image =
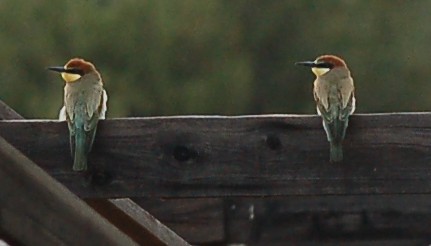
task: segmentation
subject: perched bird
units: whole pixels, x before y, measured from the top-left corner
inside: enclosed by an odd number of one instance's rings
[[[330,162],[340,162],[343,158],[342,141],[344,140],[346,131],[348,124],[349,117],[355,110],[354,84],[349,70],[345,62],[339,57],[332,55],[324,55],[319,57],[314,61],[297,62],[296,65],[301,65],[311,67],[312,71],[316,76],[313,93],[317,106],[317,112],[323,119],[323,124],[330,146]]]
[[[64,93],[64,105],[60,111],[59,120],[67,120],[69,131],[71,153],[74,158],[73,171],[85,171],[87,168],[87,156],[91,149],[93,144],[99,118],[104,120],[107,107],[106,103],[108,99],[106,91],[103,88],[103,82],[100,74],[92,63],[79,58],[73,58],[67,62],[64,67],[49,67],[48,69],[53,71],[60,72],[62,77],[65,82]]]

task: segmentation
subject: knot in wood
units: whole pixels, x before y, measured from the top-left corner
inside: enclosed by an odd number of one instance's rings
[[[197,154],[197,152],[192,149],[185,146],[179,145],[175,147],[173,151],[173,155],[176,160],[182,162],[187,161],[191,159],[196,158]]]
[[[266,141],[265,141],[268,147],[272,150],[277,150],[281,148],[282,146],[281,139],[280,141],[279,137],[274,134],[268,134],[266,137]]]

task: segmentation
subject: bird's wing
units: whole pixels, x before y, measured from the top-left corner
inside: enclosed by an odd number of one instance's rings
[[[95,104],[91,105],[87,105],[87,110],[92,109],[90,110],[94,109],[93,113],[91,114],[91,118],[85,123],[84,128],[86,132],[86,140],[87,144],[86,147],[87,147],[86,152],[88,153],[91,149],[94,142],[97,126],[99,119],[105,119],[106,109],[107,111],[107,104],[106,106],[107,100],[108,100],[106,91],[103,88],[98,99],[97,100],[98,102],[95,108]],[[93,99],[88,103],[93,103],[97,101]]]
[[[103,100],[103,89],[100,85],[95,85],[89,92],[86,103],[86,108],[88,119],[87,118],[88,122],[92,118],[94,113],[98,113],[98,117],[100,115],[100,111],[101,103]]]
[[[315,82],[313,94],[316,104],[317,113],[321,116],[328,122],[332,122],[333,117],[332,116],[330,110],[330,106],[328,100],[328,95],[327,90],[325,90],[321,84]]]
[[[350,115],[354,113],[356,105],[356,101],[353,91],[350,95],[350,97],[348,100],[346,107],[342,108],[340,111],[340,120],[341,120],[345,121]]]
[[[107,109],[107,102],[108,98],[107,94],[105,90],[103,90],[102,99],[102,104],[100,113],[99,118],[100,119],[105,119],[105,117]],[[58,118],[59,120],[60,121],[66,121],[66,107],[64,106],[60,109],[59,114]]]

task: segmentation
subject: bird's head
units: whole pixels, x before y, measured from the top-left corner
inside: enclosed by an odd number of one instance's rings
[[[343,59],[339,57],[332,55],[323,55],[318,57],[315,61],[310,61],[296,62],[295,65],[299,65],[311,67],[313,73],[318,77],[323,75],[327,73],[333,69],[341,67],[347,68],[347,66]]]
[[[61,66],[49,67],[48,69],[56,72],[60,72],[63,79],[66,83],[71,83],[77,81],[82,77],[88,74],[94,73],[100,77],[100,75],[93,64],[92,63],[80,58],[74,58],[70,60],[62,67]]]

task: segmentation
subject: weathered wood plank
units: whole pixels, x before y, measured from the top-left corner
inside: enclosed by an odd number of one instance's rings
[[[0,228],[24,245],[136,245],[136,243],[92,210],[77,197],[43,171],[27,158],[0,137],[0,188],[1,192],[0,201],[1,207]]]
[[[140,209],[136,208],[132,211],[131,210],[123,211],[122,207],[117,205],[118,202],[114,200],[96,199],[92,199],[89,201],[85,201],[94,209],[95,209],[117,227],[138,243],[141,245],[188,245],[186,242],[168,228],[162,224],[158,226],[149,226],[148,223],[141,224],[141,221],[155,220],[153,217],[141,208]],[[8,120],[13,119],[24,119],[23,117],[2,101],[0,99],[0,119],[4,119]],[[129,199],[121,199],[122,204],[128,204],[128,207],[136,207],[137,205]],[[7,238],[15,244],[17,244],[13,238]],[[140,218],[140,221],[137,221],[133,218]],[[165,235],[159,235],[162,230]]]
[[[187,246],[190,245],[171,230],[161,223],[150,214],[135,203],[129,199],[112,199],[104,203],[103,203],[99,199],[95,200],[86,200],[87,203],[100,213],[121,230],[125,232],[140,245],[152,245],[156,246],[169,245]]]
[[[300,242],[325,242],[330,241],[342,243],[354,240],[369,242],[375,240],[390,239],[394,240],[407,239],[417,239],[431,241],[431,215],[429,211],[423,212],[414,212],[390,210],[366,210],[350,212],[342,211],[304,211],[293,212],[288,208],[283,207],[288,201],[280,201],[280,199],[248,199],[233,199],[227,203],[226,220],[227,241],[231,243],[240,242],[249,245],[278,245],[282,242],[301,246]]]
[[[136,202],[144,207],[164,223],[176,231],[190,242],[199,245],[219,245],[238,244],[242,243],[248,245],[313,245],[328,242],[350,245],[365,245],[372,242],[374,246],[381,242],[398,240],[408,242],[413,239],[423,242],[431,242],[431,217],[428,200],[423,201],[421,195],[381,195],[379,199],[366,200],[368,196],[347,196],[327,198],[323,197],[302,197],[298,196],[286,198],[233,198],[225,200],[223,213],[214,213],[220,209],[217,205],[220,199],[198,199],[194,201],[189,199],[172,200],[170,199],[160,202],[148,199],[140,199]],[[217,218],[225,220],[225,235],[218,240],[211,237],[207,231],[216,229],[211,225],[212,221],[217,221]],[[206,240],[202,235],[210,236]],[[416,203],[424,203],[417,207]],[[200,241],[195,241],[197,237]]]
[[[66,123],[51,121],[0,121],[0,134],[36,162],[50,174],[82,197],[199,197],[232,196],[328,195],[335,194],[429,194],[431,190],[431,140],[431,130],[431,114],[426,113],[357,115],[352,117],[345,144],[345,163],[331,165],[328,161],[328,145],[318,116],[294,116],[290,115],[237,117],[172,117],[102,120],[90,161],[90,170],[87,174],[72,173]]]
[[[272,212],[276,207],[284,213],[323,212],[321,213],[334,212],[339,212],[352,213],[365,211],[372,212],[386,212],[388,211],[400,213],[431,213],[431,195],[410,194],[396,195],[357,195],[353,196],[349,195],[337,196],[332,195],[320,196],[304,196],[260,198],[234,198],[226,199],[228,206],[235,207],[239,204],[245,204],[269,207]]]
[[[204,199],[169,199],[165,200],[155,199],[132,199],[138,204],[149,212],[171,229],[183,237],[188,242],[194,245],[199,245],[211,243],[224,242],[226,238],[225,229],[226,228],[225,221],[226,217],[223,199],[219,198],[206,198]]]

